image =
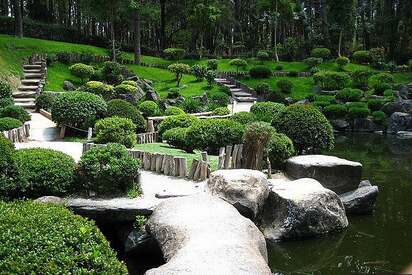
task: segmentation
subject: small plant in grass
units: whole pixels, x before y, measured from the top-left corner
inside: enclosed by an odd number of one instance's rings
[[[211,59],[207,61],[207,70],[209,70],[216,71],[218,68],[218,60],[214,59]]]
[[[289,94],[291,93],[293,88],[293,84],[290,80],[284,79],[277,81],[276,85],[280,92],[287,94]]]
[[[197,81],[200,82],[204,79],[205,75],[206,75],[207,69],[205,66],[201,66],[201,65],[196,64],[192,66],[191,71],[194,76],[195,76]]]
[[[275,66],[275,70],[278,71],[282,71],[283,70],[283,66],[279,64]]]
[[[181,89],[177,87],[173,87],[168,90],[167,98],[169,99],[173,99],[177,98],[181,96]]]
[[[131,119],[121,117],[113,116],[115,117],[110,117],[97,121],[95,127],[96,138],[95,141],[102,144],[111,143],[115,142],[123,145],[129,148],[133,147],[136,143],[136,126]]]
[[[83,83],[89,79],[95,72],[93,67],[92,66],[80,63],[77,63],[69,67],[70,72],[75,76],[79,77],[82,81],[82,83]]]
[[[21,106],[13,105],[9,105],[4,108],[0,109],[0,118],[3,117],[9,117],[17,119],[24,123],[32,119],[29,113]]]
[[[238,73],[240,68],[246,68],[248,64],[246,60],[238,58],[237,59],[233,59],[228,63],[232,66],[235,66]]]
[[[227,107],[227,106],[229,103],[230,98],[229,97],[227,94],[220,92],[214,92],[209,96],[211,103],[213,103],[220,107]]]
[[[130,156],[126,148],[123,145],[111,143],[101,147],[97,146],[93,147],[82,156],[78,166],[78,178],[82,189],[96,192],[98,195],[109,196],[126,194],[128,190],[132,189],[134,185],[138,185],[138,178],[140,165],[139,161]]]
[[[372,60],[371,56],[369,51],[356,51],[355,53],[354,51],[352,58],[356,63],[363,64],[367,64],[371,62]]]
[[[205,78],[208,84],[208,87],[212,87],[215,82],[215,77],[216,79],[217,75],[216,71],[208,70],[205,75]]]
[[[339,70],[343,71],[344,67],[350,63],[350,62],[349,58],[341,56],[336,59],[336,61],[335,61],[338,66]]]
[[[259,51],[258,50],[257,56],[258,60],[262,61],[261,62],[269,60],[270,56],[268,52],[263,50]]]
[[[204,104],[198,99],[190,98],[185,98],[185,100],[178,106],[180,107],[187,113],[197,113],[203,111],[205,108]]]
[[[8,117],[3,117],[5,118],[0,118],[0,132],[4,131],[8,131],[13,129],[21,127],[23,124],[20,120]]]
[[[345,73],[341,73],[329,71],[324,71],[326,72],[319,72],[314,75],[314,80],[316,85],[318,85],[321,89],[326,90],[339,90],[343,89],[349,85],[350,81],[350,77]]]
[[[157,116],[161,114],[161,112],[160,108],[156,102],[147,100],[149,101],[145,101],[141,102],[138,106],[138,110],[143,114],[143,116],[147,118],[148,117]]]
[[[103,66],[101,70],[101,75],[104,81],[105,81],[110,84],[115,85],[121,83],[124,79],[123,73],[125,69],[123,66],[118,63],[109,61],[103,63]]]
[[[189,65],[180,63],[176,63],[168,66],[168,68],[171,72],[175,74],[176,79],[177,83],[177,87],[179,87],[182,79],[184,73],[185,74],[190,73],[190,69],[191,70]]]
[[[12,96],[12,91],[11,86],[8,82],[4,80],[0,80],[0,99],[5,98],[11,98]]]
[[[345,88],[337,93],[336,95],[336,99],[345,102],[353,102],[360,101],[363,95],[363,94],[362,90],[358,89]]]
[[[324,60],[329,60],[331,56],[331,51],[329,49],[325,48],[314,48],[311,52],[311,57],[320,58],[322,58]]]
[[[184,49],[178,48],[167,48],[166,50],[165,48],[163,52],[166,58],[166,59],[173,60],[179,60],[183,59],[184,56],[186,52]]]

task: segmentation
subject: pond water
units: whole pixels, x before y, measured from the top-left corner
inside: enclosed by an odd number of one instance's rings
[[[344,232],[316,239],[285,242],[273,245],[269,248],[269,260],[272,271],[276,274],[311,274],[315,275],[338,274],[386,274],[401,271],[412,263],[412,140],[403,140],[375,134],[352,134],[336,136],[336,148],[329,154],[363,163],[363,178],[370,180],[373,185],[379,186],[380,191],[375,211],[372,215],[358,216],[349,216],[349,226]]]

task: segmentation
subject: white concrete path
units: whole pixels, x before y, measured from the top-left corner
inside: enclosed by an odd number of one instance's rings
[[[31,121],[29,121],[30,127],[30,135],[29,139],[32,141],[53,141],[58,139],[59,137],[59,129],[54,122],[45,117],[39,113],[31,113]]]

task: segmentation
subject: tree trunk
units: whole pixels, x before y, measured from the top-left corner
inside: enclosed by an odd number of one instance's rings
[[[277,15],[278,17],[278,1],[276,0],[275,3],[275,10],[276,14],[274,30],[274,52],[276,61],[279,62],[278,50],[277,43],[277,36],[278,20]]]
[[[115,36],[114,19],[113,19],[110,25],[112,26],[110,26],[111,38],[112,54],[113,55],[112,60],[114,62],[116,62],[116,53]]]
[[[138,10],[134,12],[134,62],[135,64],[140,65],[141,61],[141,28],[140,23],[141,25],[140,18],[140,11]]]
[[[341,51],[343,36],[343,29],[341,29],[339,36],[338,51],[338,56],[341,57]]]
[[[15,33],[16,37],[22,38],[23,36],[23,22],[21,5],[20,0],[14,0],[15,9]]]
[[[165,42],[166,37],[165,32],[166,26],[166,22],[165,18],[166,14],[166,10],[165,4],[166,6],[166,0],[160,0],[160,43],[161,49],[162,51],[165,47],[166,49],[166,40]]]

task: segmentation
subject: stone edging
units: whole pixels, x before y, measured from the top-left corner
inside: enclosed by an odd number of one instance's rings
[[[4,136],[14,143],[20,143],[27,142],[30,135],[30,124],[27,123],[22,126],[18,128],[13,129],[8,131],[3,131]]]

